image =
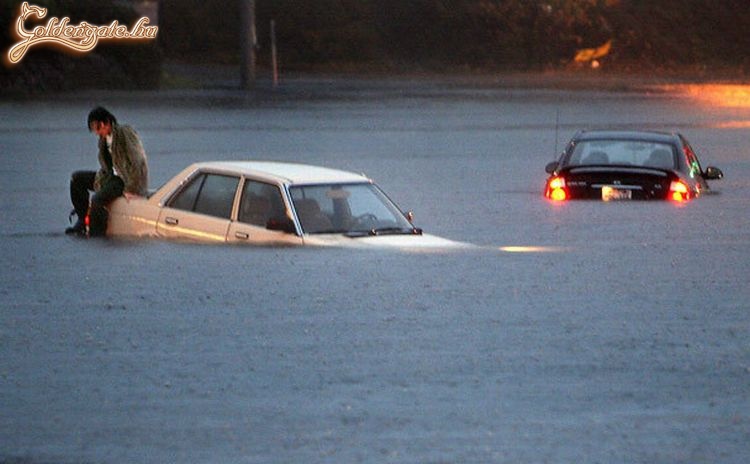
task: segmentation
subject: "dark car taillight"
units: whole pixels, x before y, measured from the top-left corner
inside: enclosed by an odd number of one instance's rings
[[[546,197],[554,201],[565,201],[568,197],[568,193],[566,189],[566,185],[564,177],[558,176],[552,178],[548,181],[547,188],[545,194]]]

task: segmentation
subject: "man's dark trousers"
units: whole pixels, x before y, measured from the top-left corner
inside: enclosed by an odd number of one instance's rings
[[[116,198],[123,195],[124,187],[124,183],[120,177],[116,176],[111,176],[89,200],[89,191],[94,190],[95,171],[77,171],[72,174],[70,185],[70,190],[71,200],[77,215],[79,222],[83,221],[89,211],[89,203],[90,205],[90,223],[89,225],[90,235],[102,235],[106,232],[107,214],[105,207]]]

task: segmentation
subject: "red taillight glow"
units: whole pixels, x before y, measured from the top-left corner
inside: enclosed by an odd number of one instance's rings
[[[564,189],[559,188],[551,191],[550,196],[551,199],[555,201],[563,201],[567,199],[567,195]]]
[[[549,181],[546,193],[547,197],[554,201],[563,201],[567,199],[568,195],[565,188],[565,179],[562,177],[554,177]]]
[[[672,181],[670,185],[669,198],[674,201],[678,202],[682,202],[686,201],[690,199],[690,192],[687,186],[684,182],[680,181]]]
[[[550,189],[561,189],[565,187],[565,182],[564,178],[560,177],[555,177],[550,181],[549,185]]]

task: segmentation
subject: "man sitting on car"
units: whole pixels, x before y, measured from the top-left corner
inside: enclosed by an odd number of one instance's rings
[[[98,159],[101,168],[97,171],[77,171],[72,174],[70,185],[71,200],[78,218],[76,224],[66,229],[67,234],[86,235],[86,216],[89,216],[89,236],[101,236],[105,234],[107,223],[107,205],[116,198],[124,195],[128,200],[137,196],[145,196],[147,192],[148,172],[146,155],[140,138],[132,127],[118,125],[115,116],[103,107],[97,107],[88,114],[88,129],[99,138],[98,146],[99,150]],[[89,200],[89,191],[94,191],[94,195]]]

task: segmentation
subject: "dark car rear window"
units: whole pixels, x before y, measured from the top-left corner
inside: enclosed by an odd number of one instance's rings
[[[573,166],[617,165],[624,166],[650,167],[664,169],[675,169],[675,155],[671,144],[657,142],[624,140],[590,140],[578,142],[568,160],[567,164]]]

